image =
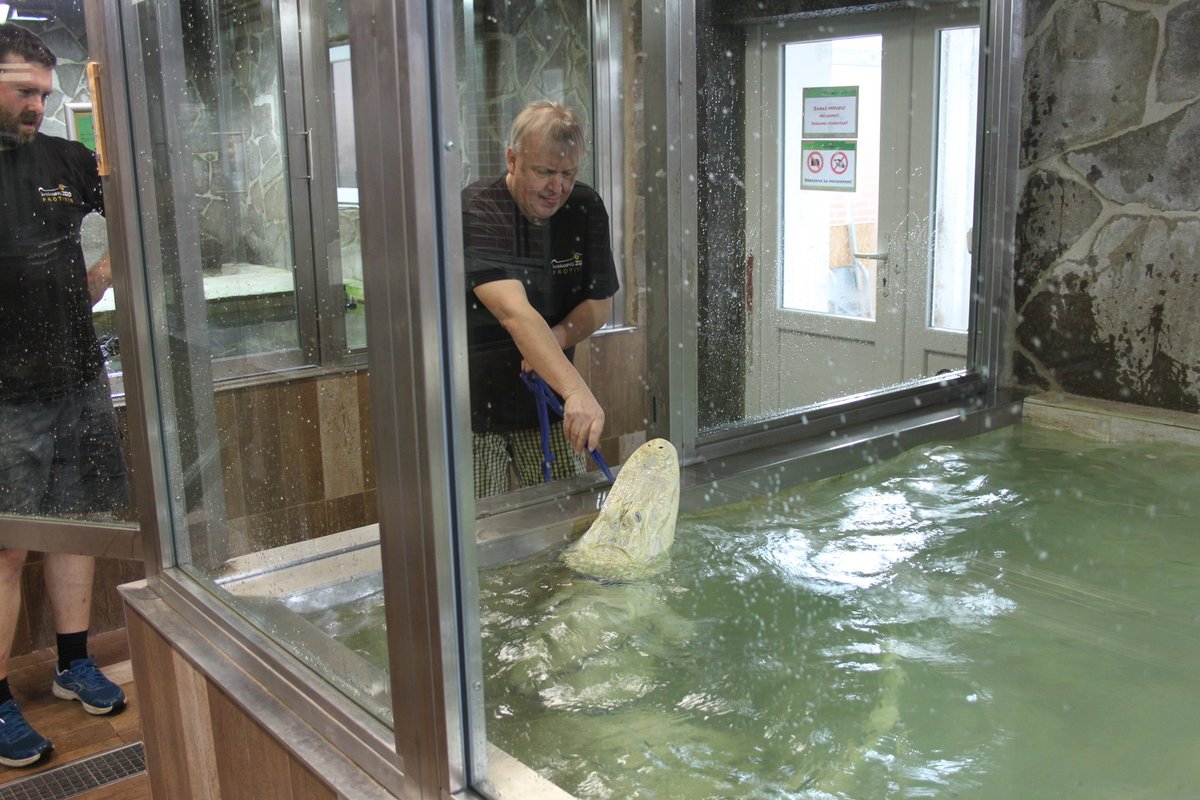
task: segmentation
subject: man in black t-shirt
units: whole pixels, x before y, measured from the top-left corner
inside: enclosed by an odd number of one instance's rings
[[[510,465],[515,466],[522,487],[542,482],[542,442],[535,400],[520,378],[522,371],[536,372],[563,401],[564,420],[551,426],[552,477],[559,478],[581,473],[584,466],[580,452],[598,447],[605,420],[604,412],[572,362],[574,348],[607,321],[618,282],[611,249],[608,214],[597,192],[576,180],[585,140],[576,115],[556,103],[536,102],[524,108],[513,121],[505,176],[473,183],[463,195],[470,359],[471,401],[476,497],[484,497],[507,489]]]
[[[89,270],[85,264],[80,239],[81,220],[89,213],[104,210],[95,156],[82,144],[39,134],[47,97],[52,92],[55,57],[37,36],[18,26],[0,23],[0,513],[88,518],[128,506],[128,484],[109,387],[90,311],[112,282],[107,256]],[[125,694],[96,667],[87,649],[95,558],[69,553],[45,553],[42,567],[56,627],[58,662],[51,688],[56,697],[80,701],[89,714],[109,714],[125,705]],[[37,762],[52,746],[26,722],[12,695],[7,676],[7,664],[19,617],[21,576],[28,551],[7,547],[0,527],[0,765],[24,766]]]

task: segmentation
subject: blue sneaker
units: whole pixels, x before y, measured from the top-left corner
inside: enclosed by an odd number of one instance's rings
[[[0,764],[10,767],[23,767],[34,763],[52,749],[52,743],[32,729],[23,716],[15,701],[11,699],[0,705]]]
[[[68,669],[57,673],[52,686],[53,695],[61,699],[78,700],[82,703],[84,710],[93,715],[102,715],[110,713],[123,707],[126,701],[123,691],[115,684],[104,676],[100,669],[95,666],[93,656],[72,661]]]

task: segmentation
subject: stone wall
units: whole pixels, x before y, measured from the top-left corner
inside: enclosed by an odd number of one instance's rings
[[[1191,412],[1200,411],[1200,242],[1200,32],[1200,0],[1098,2],[1094,0],[1033,0],[1026,8],[1025,100],[1020,148],[1023,191],[1017,221],[1013,332],[1013,376],[1018,385]]]
[[[293,264],[283,118],[278,24],[269,5],[247,1],[222,3],[215,12],[199,4],[184,15],[185,60],[189,63],[188,97],[181,103],[180,116],[189,122],[183,127],[193,163],[194,190],[200,223],[202,261],[206,270],[216,270],[229,263],[244,262],[291,270]]]
[[[474,63],[463,65],[468,73],[460,88],[466,103],[474,104],[473,112],[464,116],[473,121],[475,130],[463,131],[474,152],[465,153],[464,177],[468,181],[504,174],[506,148],[511,121],[527,102],[546,99],[564,103],[579,114],[585,130],[591,130],[593,69],[587,0],[479,0],[474,6],[474,43]],[[594,184],[590,154],[586,156],[579,172],[584,183]]]

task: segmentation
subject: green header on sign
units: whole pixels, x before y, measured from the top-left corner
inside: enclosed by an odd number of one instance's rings
[[[848,97],[857,96],[858,92],[858,86],[844,86],[840,87],[808,87],[803,89],[803,97],[808,98],[837,97]]]
[[[803,144],[803,150],[832,151],[843,151],[856,152],[856,141],[850,141],[806,140]]]

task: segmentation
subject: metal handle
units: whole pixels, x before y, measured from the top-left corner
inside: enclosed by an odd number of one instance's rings
[[[314,167],[314,157],[312,139],[313,129],[310,127],[301,132],[305,140],[306,161],[307,173],[304,179],[310,182],[313,181],[315,172]]]
[[[101,65],[97,62],[91,61],[86,64],[86,73],[92,105],[92,118],[95,137],[95,151],[97,158],[99,176],[107,176],[111,174],[110,166],[106,154],[106,147],[102,97],[100,79]]]
[[[852,253],[852,256],[857,259],[864,259],[885,262],[889,259],[889,253]]]

